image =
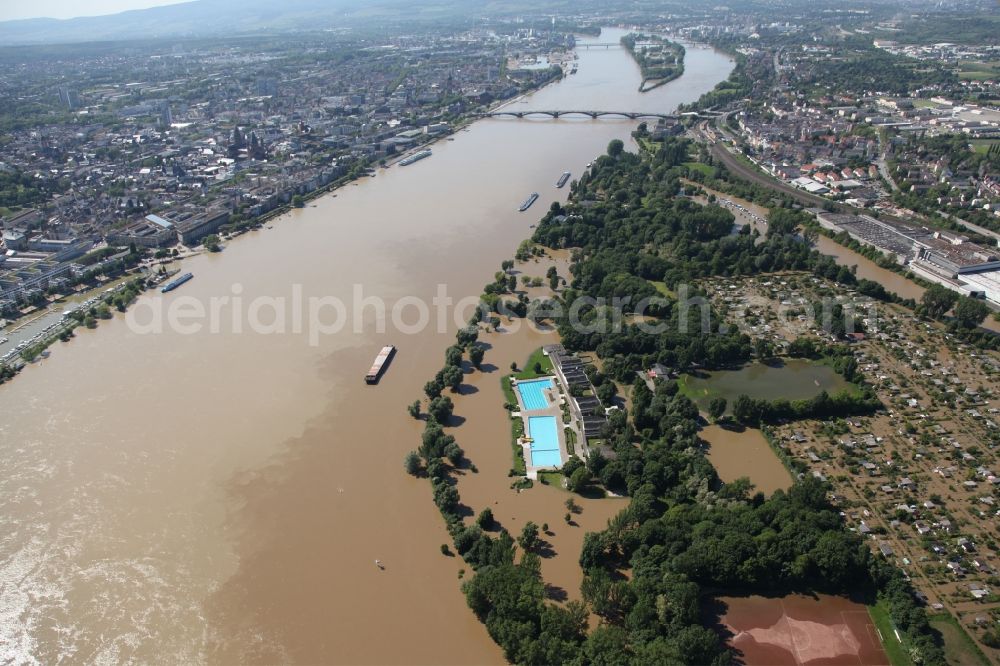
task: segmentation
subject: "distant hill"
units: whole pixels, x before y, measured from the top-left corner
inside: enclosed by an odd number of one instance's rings
[[[192,37],[303,30],[320,30],[358,23],[370,23],[389,17],[401,20],[418,20],[464,13],[475,7],[504,4],[471,0],[195,0],[184,3],[124,12],[112,15],[66,19],[34,19],[0,22],[0,45],[152,39],[172,37]]]

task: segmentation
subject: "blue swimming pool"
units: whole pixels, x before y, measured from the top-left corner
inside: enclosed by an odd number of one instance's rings
[[[530,445],[531,457],[531,464],[536,467],[561,466],[562,462],[559,446],[556,417],[552,416],[537,416],[528,418],[528,435],[533,439]]]
[[[552,378],[544,378],[535,380],[525,381],[521,381],[516,384],[516,388],[520,395],[525,409],[529,410],[544,409],[550,404],[543,391],[552,387]]]

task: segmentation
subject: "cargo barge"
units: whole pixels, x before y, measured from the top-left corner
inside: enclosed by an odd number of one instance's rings
[[[523,212],[529,209],[538,198],[539,196],[538,192],[534,192],[522,203],[519,209],[520,212]]]
[[[432,150],[423,150],[416,153],[401,160],[399,163],[402,166],[407,166],[432,155]]]
[[[571,172],[567,171],[562,174],[558,180],[556,184],[556,188],[562,188],[567,182],[571,176]]]
[[[165,286],[161,288],[161,293],[167,293],[179,287],[193,278],[193,273],[186,273],[166,284]]]
[[[376,384],[386,369],[396,350],[393,345],[386,345],[381,350],[374,360],[372,365],[365,377],[366,384]]]

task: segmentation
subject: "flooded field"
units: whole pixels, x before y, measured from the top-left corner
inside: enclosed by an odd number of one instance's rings
[[[787,490],[793,483],[791,475],[778,458],[758,429],[748,428],[741,431],[728,430],[717,425],[711,425],[702,429],[698,436],[710,444],[707,456],[723,481],[730,483],[742,477],[748,477],[756,489],[768,495],[779,489]]]
[[[737,370],[705,372],[698,376],[688,375],[683,378],[686,393],[703,409],[713,397],[723,397],[728,401],[728,410],[739,395],[746,394],[753,398],[770,400],[783,399],[795,400],[812,398],[824,390],[831,394],[852,386],[828,366],[801,359],[788,359],[776,364],[753,363]]]
[[[757,596],[719,598],[722,614],[720,621],[729,644],[737,653],[737,662],[749,666],[888,666],[890,662],[880,642],[877,631],[865,606],[845,598],[826,595],[790,595],[782,598],[769,598]]]
[[[459,478],[458,487],[463,503],[478,512],[489,507],[498,523],[514,535],[519,534],[525,522],[533,521],[540,526],[548,523],[549,533],[540,535],[549,546],[542,548],[542,574],[551,600],[579,599],[583,572],[578,563],[585,532],[603,530],[608,520],[627,506],[627,498],[588,499],[551,486],[535,483],[533,488],[520,492],[513,490],[507,472],[512,465],[510,438],[510,418],[503,407],[505,400],[499,380],[514,361],[522,368],[530,353],[542,345],[555,343],[559,338],[553,333],[536,332],[523,325],[515,334],[502,329],[496,333],[481,334],[480,341],[489,345],[483,370],[467,373],[461,396],[454,397],[455,413],[463,423],[451,431],[478,469],[478,474],[465,470]],[[571,497],[583,509],[573,516],[572,525],[565,522],[565,500]]]

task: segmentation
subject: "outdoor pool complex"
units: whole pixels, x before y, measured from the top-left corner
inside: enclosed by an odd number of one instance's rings
[[[562,461],[559,449],[559,444],[556,420],[555,416],[537,416],[528,418],[528,434],[532,439],[530,444],[531,460],[531,465],[537,467],[558,467],[562,465]]]
[[[552,379],[546,378],[537,380],[525,381],[521,381],[516,384],[516,388],[520,394],[522,403],[526,410],[534,410],[548,408],[549,402],[545,395],[544,390],[552,387]]]

